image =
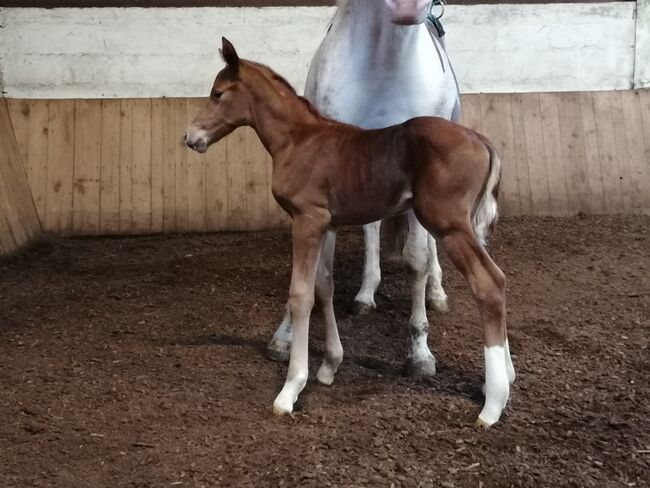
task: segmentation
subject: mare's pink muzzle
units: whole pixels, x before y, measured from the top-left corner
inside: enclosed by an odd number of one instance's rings
[[[393,23],[400,25],[413,25],[422,23],[426,18],[431,0],[385,0],[391,12],[391,19]]]

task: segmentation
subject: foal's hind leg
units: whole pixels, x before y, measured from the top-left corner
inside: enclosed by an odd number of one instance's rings
[[[281,323],[276,330],[267,346],[266,353],[267,357],[275,361],[284,362],[289,360],[292,336],[293,331],[291,315],[289,303],[287,302],[283,319]]]
[[[455,265],[467,279],[480,312],[484,328],[485,382],[485,403],[476,423],[487,427],[498,421],[509,397],[510,380],[514,380],[514,370],[508,359],[505,314],[506,310],[505,291],[506,281],[503,273],[492,260],[478,240],[468,220],[463,217],[455,217],[445,206],[434,210],[423,206],[418,214],[420,220],[430,232],[440,237],[440,242]],[[436,215],[444,215],[444,221],[439,221]]]
[[[333,265],[336,234],[329,230],[326,235],[321,253],[316,280],[315,291],[316,299],[323,315],[325,330],[325,354],[322,364],[317,373],[317,379],[320,383],[330,386],[333,382],[334,376],[343,359],[343,352],[337,328],[333,305],[334,284],[333,279]]]
[[[467,226],[451,228],[443,234],[441,241],[451,260],[467,279],[479,309],[484,324],[485,384],[485,403],[476,423],[487,427],[498,421],[509,397],[509,371],[505,317],[505,276],[492,260],[478,241],[472,229]]]
[[[374,297],[381,280],[380,259],[380,231],[381,221],[377,221],[363,226],[365,245],[365,253],[363,278],[361,287],[355,298],[355,309],[357,313],[361,314],[370,312],[376,308]]]
[[[425,303],[427,281],[429,274],[431,255],[428,243],[428,233],[420,224],[413,213],[408,212],[409,230],[403,253],[404,258],[412,272],[411,292],[412,306],[409,327],[411,338],[411,349],[407,361],[406,370],[409,375],[416,376],[430,377],[435,375],[436,371],[435,359],[428,346],[427,342],[429,327]]]

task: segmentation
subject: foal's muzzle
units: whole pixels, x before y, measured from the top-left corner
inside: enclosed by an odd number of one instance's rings
[[[187,130],[183,136],[183,142],[190,148],[200,153],[204,153],[207,151],[208,147],[207,141],[204,134],[201,133],[205,131],[201,131],[195,132],[196,131]]]

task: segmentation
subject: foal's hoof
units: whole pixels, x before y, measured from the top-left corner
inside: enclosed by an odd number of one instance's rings
[[[432,357],[428,359],[421,359],[415,360],[412,358],[408,359],[404,369],[406,375],[416,378],[433,378],[436,373],[436,366],[435,359]]]
[[[427,299],[427,303],[430,310],[436,311],[440,313],[448,313],[449,309],[447,298],[446,296],[444,297],[430,297]]]
[[[274,361],[281,362],[285,362],[289,361],[290,357],[290,343],[285,341],[273,340],[267,345],[266,352],[266,356],[270,359]]]
[[[363,315],[371,313],[376,310],[376,303],[366,303],[355,300],[352,308],[354,315]]]

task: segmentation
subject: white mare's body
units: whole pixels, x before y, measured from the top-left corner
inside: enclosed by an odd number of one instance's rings
[[[381,0],[340,0],[332,24],[311,63],[304,95],[323,113],[332,118],[368,129],[381,128],[397,124],[418,116],[436,116],[457,121],[460,109],[458,88],[451,65],[441,42],[431,33],[427,24],[397,25],[388,3]],[[435,373],[435,360],[427,345],[428,324],[425,306],[427,297],[433,307],[442,311],[446,310],[446,295],[441,285],[442,273],[438,262],[435,242],[412,214],[408,218],[409,228],[403,255],[413,272],[412,291],[412,311],[409,325],[412,341],[408,369],[415,375],[431,375]],[[363,227],[366,246],[363,281],[355,300],[360,311],[375,309],[374,295],[381,279],[379,259],[380,221]],[[268,347],[269,356],[280,359],[288,358],[292,335],[291,318],[288,311]],[[418,14],[421,20],[428,9],[428,2],[419,2],[425,5]],[[325,375],[330,384],[334,373]]]

